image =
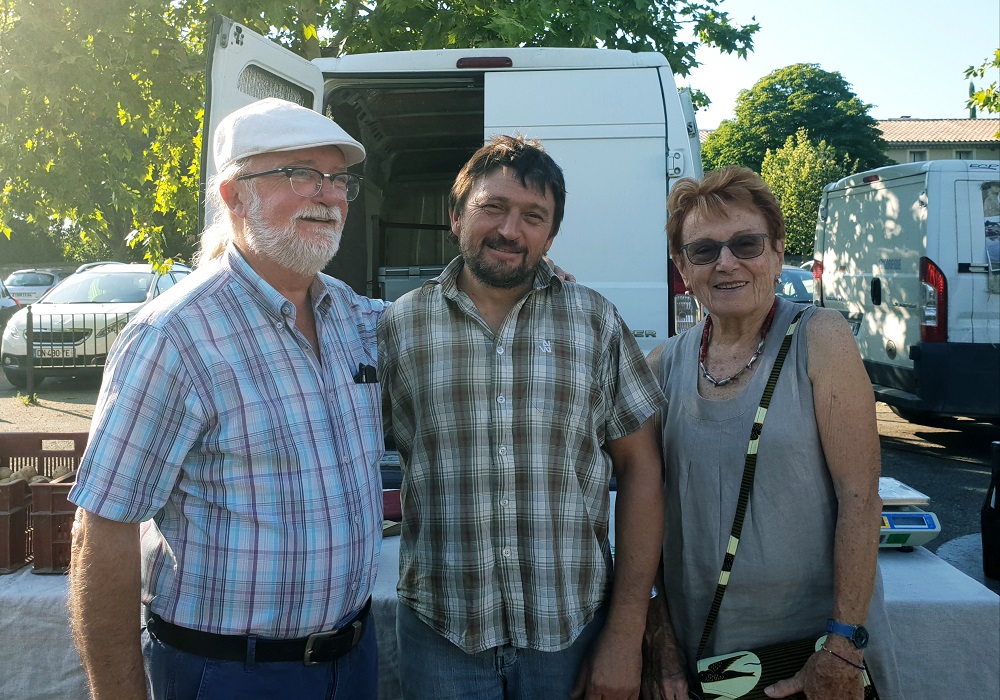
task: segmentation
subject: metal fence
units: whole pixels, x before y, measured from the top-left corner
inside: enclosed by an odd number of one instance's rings
[[[42,314],[34,313],[32,306],[28,306],[24,333],[25,349],[24,369],[29,394],[33,392],[36,377],[58,374],[71,374],[74,369],[102,370],[106,362],[108,351],[117,335],[130,319],[132,314],[124,313],[92,313]]]

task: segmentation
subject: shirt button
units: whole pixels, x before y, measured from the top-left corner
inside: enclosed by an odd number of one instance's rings
[[[507,454],[507,450],[506,446],[501,445],[498,449],[498,453],[502,456]]]
[[[511,556],[511,549],[508,547],[506,547],[502,549],[502,556],[507,557]]]
[[[499,502],[502,507],[507,507],[508,503],[508,500],[505,496],[505,498],[501,498]]]
[[[496,349],[497,354],[499,355],[503,355],[505,351],[504,350],[503,346],[498,346]]]
[[[505,398],[503,395],[499,395],[501,396],[498,396],[497,401],[498,404],[504,404],[505,402]]]
[[[279,322],[280,323],[275,323],[275,329],[279,331],[283,330],[284,326],[284,324]]]
[[[291,315],[293,310],[293,305],[289,302],[285,302],[281,308],[281,313],[286,316]]]

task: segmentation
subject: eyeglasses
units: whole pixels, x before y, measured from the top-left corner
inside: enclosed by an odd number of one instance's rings
[[[718,259],[723,248],[728,248],[735,257],[741,259],[751,259],[760,256],[763,252],[768,234],[761,233],[757,234],[739,234],[724,243],[710,239],[700,239],[687,244],[681,248],[691,263],[697,265],[705,265],[713,263]]]
[[[346,201],[353,201],[359,193],[362,178],[352,173],[337,173],[325,174],[315,169],[307,167],[284,167],[240,176],[236,180],[247,180],[267,175],[282,174],[286,176],[293,191],[298,195],[304,197],[312,197],[320,193],[324,179],[329,179],[334,189],[338,190],[344,193]]]

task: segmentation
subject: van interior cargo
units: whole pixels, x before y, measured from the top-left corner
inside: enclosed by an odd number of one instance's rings
[[[352,203],[341,251],[326,270],[363,294],[392,300],[439,274],[444,265],[459,253],[451,238],[448,211],[448,192],[460,168],[483,143],[484,119],[482,76],[464,76],[444,79],[421,78],[372,81],[369,76],[364,85],[353,84],[348,76],[339,76],[327,102],[327,114],[365,145],[368,158],[355,169],[365,177],[361,195]]]

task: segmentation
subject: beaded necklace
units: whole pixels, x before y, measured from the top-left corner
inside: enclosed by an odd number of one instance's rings
[[[760,329],[760,339],[756,348],[746,365],[736,372],[728,377],[721,379],[714,378],[705,366],[712,330],[712,318],[710,314],[706,319],[701,341],[699,363],[699,367],[704,378],[717,387],[729,384],[735,380],[752,366],[760,356],[764,347],[765,340],[776,312],[777,299],[776,297]]]

